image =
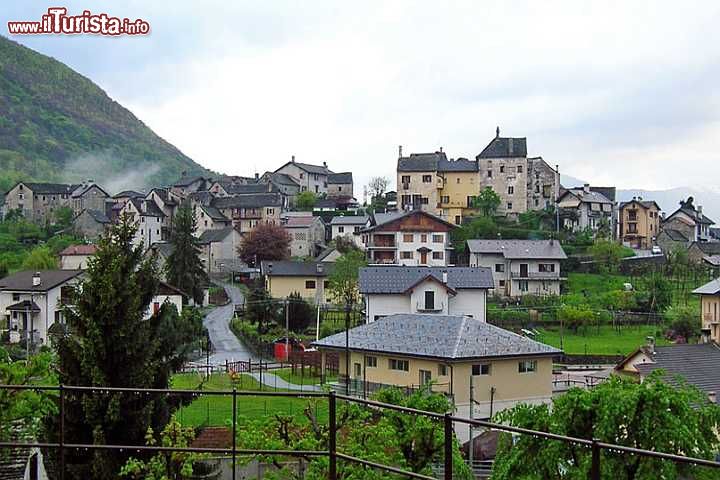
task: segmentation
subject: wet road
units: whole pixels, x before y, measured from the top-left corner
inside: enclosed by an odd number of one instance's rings
[[[214,365],[224,364],[226,360],[231,361],[236,361],[252,359],[254,361],[260,360],[247,347],[240,342],[230,328],[230,321],[234,314],[234,304],[244,303],[244,297],[240,289],[232,285],[222,285],[232,301],[227,305],[218,307],[211,311],[205,318],[203,322],[208,331],[214,350],[210,357],[210,363]]]

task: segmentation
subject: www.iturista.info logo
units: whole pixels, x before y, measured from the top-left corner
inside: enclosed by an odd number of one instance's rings
[[[47,9],[47,14],[43,15],[40,21],[7,21],[9,34],[31,35],[36,34],[91,34],[117,36],[122,35],[147,35],[150,31],[150,26],[147,21],[140,19],[131,20],[127,18],[121,18],[110,16],[105,13],[95,14],[85,9],[81,15],[69,16],[65,7],[52,7]]]

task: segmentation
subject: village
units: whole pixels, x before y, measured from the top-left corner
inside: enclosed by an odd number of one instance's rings
[[[14,360],[26,360],[62,345],[85,328],[73,323],[85,312],[78,302],[90,302],[97,281],[124,237],[138,255],[133,271],[153,270],[158,278],[141,309],[143,322],[159,322],[169,309],[196,324],[176,346],[183,349],[169,381],[172,389],[240,389],[307,394],[330,391],[360,399],[385,398],[386,389],[398,389],[408,396],[426,392],[443,398],[453,416],[488,422],[523,406],[548,406],[579,390],[590,392],[621,381],[638,384],[663,379],[673,388],[693,387],[700,397],[716,405],[720,374],[714,366],[720,359],[720,233],[704,212],[699,199],[679,197],[677,206],[661,205],[651,198],[619,199],[614,186],[562,185],[559,166],[529,153],[528,138],[502,136],[499,126],[478,154],[453,157],[444,147],[429,153],[397,153],[395,174],[374,176],[367,185],[355,186],[353,172],[333,172],[331,164],[292,157],[277,169],[247,177],[181,175],[174,183],[143,190],[106,191],[101,181],[64,184],[19,181],[3,195],[1,234],[12,255],[0,256],[0,339]],[[180,405],[175,416],[180,425],[197,429],[196,447],[227,447],[230,398],[200,398]],[[454,422],[453,432],[473,478],[488,478],[503,441],[496,430]],[[243,397],[239,408],[251,417],[303,417],[304,400],[295,397],[275,406],[257,397]],[[236,476],[235,458],[214,465],[214,474]],[[316,407],[311,422],[328,415],[327,407]]]

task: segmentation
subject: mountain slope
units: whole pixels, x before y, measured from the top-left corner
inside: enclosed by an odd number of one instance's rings
[[[122,185],[124,178],[136,172],[145,185],[126,185],[134,188],[171,182],[179,177],[182,171],[201,174],[208,172],[173,146],[158,136],[124,107],[107,96],[105,92],[91,81],[60,62],[0,36],[0,174],[6,183],[20,179],[30,179],[38,181],[70,181],[94,178],[102,183],[115,181]]]

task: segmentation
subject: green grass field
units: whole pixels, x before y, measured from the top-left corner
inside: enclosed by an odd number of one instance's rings
[[[566,328],[563,333],[562,349],[567,354],[624,355],[628,354],[646,343],[646,336],[656,336],[655,328],[651,326],[629,327],[622,327],[619,333],[610,326],[603,326],[599,327],[588,327],[583,335],[582,329],[576,334]],[[559,348],[561,347],[560,334],[560,329],[539,329],[540,335],[535,339],[541,342]],[[656,337],[656,344],[661,345],[669,344],[665,339]]]
[[[306,421],[303,413],[308,404],[315,412],[320,422],[328,421],[327,400],[323,399],[256,396],[237,396],[237,411],[239,422],[242,417],[254,420],[278,414],[295,416],[299,419]],[[198,426],[221,426],[230,424],[232,416],[232,395],[225,396],[200,396],[190,404],[179,409],[175,416],[183,425]],[[173,376],[171,389],[197,390],[201,380],[197,374],[180,374]],[[232,390],[233,386],[229,377],[224,374],[212,375],[210,381],[203,386],[203,390]],[[254,378],[242,374],[235,386],[239,391],[260,391],[260,385]],[[264,386],[265,391],[275,391]]]

